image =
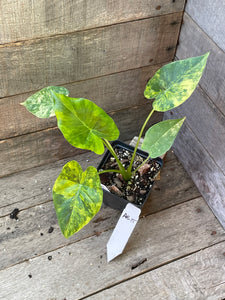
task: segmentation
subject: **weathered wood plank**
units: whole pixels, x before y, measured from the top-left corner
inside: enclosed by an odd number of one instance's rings
[[[175,141],[173,149],[175,153],[179,158],[185,168],[193,180],[199,190],[213,211],[215,215],[225,228],[225,205],[224,201],[225,189],[225,176],[223,172],[220,167],[216,164],[215,159],[211,157],[206,148],[200,143],[198,139],[188,125],[185,123],[179,135]],[[175,118],[179,117],[179,114],[175,114],[175,110],[173,116]],[[169,117],[166,113],[164,117]],[[217,144],[214,146],[217,147]]]
[[[148,200],[143,208],[142,213],[144,215],[156,212],[169,207],[195,198],[201,195],[193,183],[189,176],[185,171],[180,163],[177,160],[165,161],[162,169],[160,173],[160,180],[155,182],[152,191]]]
[[[68,161],[72,160],[76,160],[79,162],[83,169],[85,169],[90,165],[97,166],[100,161],[102,157],[92,152],[86,152],[86,153],[77,155],[72,157],[63,159],[55,162],[34,168],[24,171],[5,177],[1,178],[0,182],[1,198],[0,205],[1,209],[0,216],[8,215],[13,209],[17,207],[21,210],[52,200],[52,187],[62,168]]]
[[[213,1],[207,0],[198,0],[200,1],[189,0],[187,3],[186,10],[193,20],[198,24],[200,28],[202,28],[213,41],[225,52],[225,46],[224,25],[225,5],[218,0]]]
[[[59,34],[63,34],[80,30],[86,30],[91,28],[100,27],[112,24],[163,15],[183,11],[185,0],[174,1],[166,0],[161,3],[157,0],[146,1],[142,0],[136,1],[135,0],[129,1],[129,5],[124,1],[102,1],[98,0],[64,1],[53,0],[47,3],[43,0],[32,2],[28,0],[23,0],[23,5],[18,1],[1,0],[1,12],[0,30],[1,34],[0,39],[0,43],[6,43],[14,41],[18,41],[43,37]]]
[[[64,164],[73,159],[77,160],[84,170],[90,165],[97,166],[102,157],[88,151],[87,153],[68,158],[46,165],[34,168],[1,178],[0,183],[1,196],[0,207],[0,217],[8,215],[16,208],[23,210],[36,205],[52,200],[51,190],[55,180],[60,172]],[[146,204],[145,212],[148,206],[149,212],[154,212],[173,205],[173,204],[182,202],[199,196],[199,193],[186,173],[183,168],[178,162],[172,152],[169,152],[166,159],[162,172],[161,180],[155,184],[150,199],[151,203],[150,207]],[[183,194],[179,189],[183,187]],[[167,181],[171,183],[168,188]]]
[[[193,94],[188,101],[181,106],[175,109],[173,112],[180,117],[185,116],[187,117],[186,122],[200,142],[207,151],[209,155],[213,158],[218,167],[225,171],[225,158],[224,154],[223,149],[225,149],[225,142],[224,138],[225,134],[225,116],[220,112],[207,95],[201,88],[197,88]]]
[[[0,176],[4,176],[12,173],[31,168],[32,167],[40,165],[77,154],[81,153],[82,151],[71,146],[63,137],[61,133],[58,128],[54,128],[41,131],[37,133],[33,133],[26,135],[6,140],[0,141],[0,150],[1,154],[0,161]]]
[[[87,298],[91,300],[93,299],[98,300],[103,299],[112,300],[119,295],[125,295],[127,299],[157,300],[162,299],[177,299],[188,300],[192,299],[205,300],[213,300],[224,299],[225,291],[225,274],[224,253],[225,241],[217,245],[213,246],[171,263],[122,283]]]
[[[67,83],[96,77],[137,68],[149,65],[153,65],[173,60],[182,17],[182,12],[148,19],[109,26],[104,28],[100,28],[37,40],[20,42],[12,44],[8,44],[0,46],[0,54],[2,63],[0,66],[0,97],[4,97],[40,89],[48,85],[58,85]]]
[[[111,208],[103,206],[100,211],[91,222],[80,231],[71,237],[67,239],[63,236],[60,230],[56,216],[53,203],[52,201],[24,210],[20,211],[18,215],[18,220],[13,220],[8,217],[0,218],[0,239],[1,243],[0,247],[1,251],[0,262],[0,270],[18,263],[60,248],[70,244],[94,235],[98,236],[104,231],[114,227],[120,215],[119,211],[112,210]],[[50,228],[54,228],[51,233],[48,232]],[[22,245],[19,251],[18,245]]]
[[[162,65],[155,65],[114,74],[93,79],[66,84],[65,86],[70,92],[71,97],[83,97],[91,100],[108,112],[132,106],[144,104],[147,101],[144,97],[143,93],[147,82],[161,66]],[[2,139],[29,133],[57,126],[55,118],[40,119],[27,112],[25,108],[18,104],[25,101],[32,93],[26,93],[1,99],[0,100],[1,138]]]
[[[212,100],[219,110],[225,115],[224,94],[225,96],[225,54],[193,21],[187,14],[184,14],[184,23],[182,26],[181,33],[179,39],[179,45],[177,49],[176,56],[180,59],[182,59],[193,56],[201,55],[209,51],[210,53],[206,67],[199,85],[205,90],[207,94]]]
[[[40,295],[45,299],[59,299],[63,298],[72,299],[79,299],[101,290],[109,287],[127,279],[189,254],[198,251],[215,243],[222,242],[225,238],[225,234],[221,227],[215,219],[203,199],[199,198],[141,219],[138,223],[132,236],[127,246],[124,254],[108,264],[106,262],[106,244],[112,231],[110,230],[103,232],[99,237],[94,236],[45,254],[27,261],[5,269],[0,272],[1,279],[1,283],[4,288],[0,292],[1,299],[39,299]],[[136,269],[132,269],[132,265],[137,261],[144,258],[148,259]],[[59,281],[64,284],[58,285]],[[23,247],[27,246],[23,243]]]
[[[38,255],[45,253],[47,248],[49,251],[80,239],[111,228],[116,222],[120,213],[115,212],[109,208],[103,207],[94,220],[80,232],[66,241],[60,232],[53,206],[51,191],[54,181],[58,175],[63,164],[62,161],[50,165],[45,168],[41,167],[23,172],[17,174],[1,180],[0,187],[2,194],[1,201],[0,216],[7,215],[7,216],[0,218],[0,237],[2,249],[6,249],[0,257],[0,269],[8,266]],[[157,182],[142,212],[143,217],[161,210],[199,196],[200,195],[190,178],[176,159],[166,162],[161,174],[161,180]],[[77,155],[76,160],[81,164],[84,170],[90,164],[96,166],[100,158],[91,153],[87,154]],[[10,219],[9,215],[16,207],[20,210],[17,221]],[[27,247],[22,251],[14,251],[19,242]],[[49,235],[48,230],[51,226],[54,227],[54,234]],[[32,243],[26,243],[32,236],[36,236]],[[43,236],[39,235],[43,232]]]
[[[16,172],[47,163],[51,162],[80,153],[81,151],[71,146],[64,138],[58,129],[59,128],[51,128],[45,130],[16,137],[0,141],[0,150],[1,154],[0,161],[0,176],[5,176]],[[136,135],[140,129],[151,108],[151,103],[147,101],[145,105],[137,106],[110,113],[117,125],[120,131],[120,139],[125,140],[129,139]],[[156,113],[153,117],[149,125],[156,123],[162,119],[162,113]]]

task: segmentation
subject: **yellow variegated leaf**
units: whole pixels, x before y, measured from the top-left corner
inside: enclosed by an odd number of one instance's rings
[[[195,89],[201,77],[206,65],[207,60],[209,53],[198,57],[194,57],[183,60],[176,61],[166,65],[157,71],[147,84],[144,94],[147,99],[151,99],[155,98],[153,105],[153,110],[164,112],[172,109],[180,105],[189,98]]]
[[[92,218],[97,214],[102,205],[103,193],[99,176],[97,170],[93,166],[89,166],[85,172],[83,172],[81,167],[77,161],[69,161],[63,168],[59,176],[56,180],[53,189],[53,199],[58,221],[62,232],[66,238],[68,238],[89,223]]]

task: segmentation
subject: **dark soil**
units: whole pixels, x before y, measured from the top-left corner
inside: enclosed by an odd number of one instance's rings
[[[120,173],[106,173],[100,174],[101,183],[105,185],[111,193],[113,193],[135,204],[140,205],[144,202],[148,194],[161,167],[159,163],[155,160],[150,160],[144,164],[129,181],[125,181]],[[123,165],[126,169],[128,167],[132,156],[131,152],[125,149],[121,148],[116,148],[114,149]],[[114,157],[110,156],[108,160],[102,168],[103,170],[112,169],[118,169],[117,163]],[[132,170],[136,169],[146,159],[139,155],[136,155]]]
[[[52,233],[54,231],[54,227],[51,226],[48,230],[48,233]]]
[[[13,219],[18,220],[18,217],[17,216],[19,212],[19,210],[20,209],[16,208],[10,213],[10,218]]]

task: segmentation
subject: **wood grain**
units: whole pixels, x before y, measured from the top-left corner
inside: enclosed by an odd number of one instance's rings
[[[201,55],[209,51],[210,53],[204,73],[200,82],[200,85],[221,112],[225,115],[224,94],[225,96],[225,54],[207,35],[185,12],[184,17],[184,22],[179,39],[179,45],[177,49],[176,56],[180,59],[188,58],[188,57]]]
[[[103,205],[102,209],[89,225],[84,227],[80,232],[67,240],[63,237],[58,225],[53,205],[51,193],[52,187],[65,161],[65,160],[45,167],[41,167],[23,172],[2,179],[0,186],[3,196],[1,200],[0,216],[6,215],[0,219],[0,237],[2,249],[7,249],[0,257],[0,269],[5,267],[45,253],[47,248],[50,251],[92,235],[100,233],[114,226],[118,219],[120,213],[108,208]],[[161,180],[157,181],[142,212],[142,217],[159,211],[197,197],[200,195],[190,178],[176,159],[165,162],[161,175]],[[88,152],[89,155],[84,154],[78,155],[75,159],[80,163],[84,170],[91,164],[95,166],[99,158]],[[16,207],[20,210],[17,221],[10,219],[9,215]],[[19,242],[27,246],[22,251],[15,251]],[[54,227],[54,234],[48,234],[48,228]],[[26,241],[33,236],[35,237],[31,244]]]
[[[225,159],[223,150],[225,147],[225,142],[224,138],[225,134],[225,115],[222,114],[213,103],[211,99],[207,95],[201,88],[197,88],[189,100],[172,112],[180,116],[186,116],[186,122],[200,142],[204,147],[208,153],[213,159],[219,168],[225,172]]]
[[[4,97],[27,92],[37,90],[49,85],[62,85],[66,83],[83,80],[150,65],[171,61],[174,56],[176,46],[182,17],[182,12],[131,22],[78,32],[30,41],[24,41],[0,46],[0,54],[2,63],[0,66],[0,97]]]
[[[191,128],[185,123],[174,144],[174,151],[191,177],[194,182],[201,193],[224,228],[225,226],[225,205],[224,201],[225,189],[225,176],[223,172],[219,166],[217,166],[213,157],[211,157],[206,148],[200,143],[198,139],[194,134]],[[179,114],[174,113],[173,117],[175,118],[179,117]]]
[[[137,69],[91,79],[64,85],[70,92],[70,97],[81,97],[89,99],[93,101],[107,112],[123,109],[127,107],[144,104],[147,101],[144,97],[143,93],[147,82],[162,65],[156,65]],[[1,99],[0,100],[0,108],[1,130],[0,138],[3,139],[34,132],[56,126],[56,122],[55,118],[41,119],[34,116],[27,111],[24,107],[18,104],[25,101],[32,93],[26,93]]]
[[[115,299],[116,295],[126,295],[126,299],[158,300],[159,299],[180,299],[185,300],[196,299],[200,300],[211,299],[209,300],[224,299],[225,283],[224,253],[225,241],[216,245],[198,252],[179,260],[168,264],[127,281],[98,293],[87,298],[91,300],[111,300]]]
[[[198,0],[200,1],[189,0],[187,2],[186,11],[191,17],[198,25],[199,27],[203,29],[206,34],[225,52],[225,46],[224,25],[225,5],[218,0],[213,1],[207,0]]]
[[[35,166],[40,165],[70,156],[81,153],[81,150],[73,147],[64,139],[60,131],[56,128],[52,128],[35,133],[25,135],[10,139],[0,141],[0,150],[1,154],[0,161],[0,176],[4,176],[9,174],[30,168]]]
[[[123,255],[122,255],[108,265],[106,262],[106,250],[105,246],[112,232],[111,230],[104,232],[98,236],[93,236],[56,250],[50,252],[46,247],[46,254],[15,265],[0,271],[1,283],[4,288],[0,292],[1,299],[39,299],[40,295],[45,299],[61,299],[65,298],[70,299],[79,299],[101,290],[112,286],[139,274],[150,270],[194,252],[198,251],[213,244],[223,241],[225,238],[224,232],[213,216],[202,198],[199,198],[194,200],[157,213],[141,219],[137,225]],[[142,258],[147,258],[147,261],[138,268],[132,269],[132,264]],[[34,235],[27,237],[27,243],[21,243],[22,248],[30,242],[34,243]],[[213,229],[217,234],[211,234]],[[28,278],[30,274],[33,278]]]
[[[5,176],[10,174],[55,161],[64,158],[72,156],[81,152],[80,150],[73,147],[65,140],[58,128],[52,128],[0,141],[0,150],[1,154],[0,161],[0,176]],[[151,108],[151,103],[146,101],[146,104],[125,109],[110,113],[117,125],[120,131],[120,139],[123,140],[131,139],[135,135],[137,135]],[[162,119],[162,113],[155,113],[149,125],[156,123]]]
[[[180,40],[176,55],[180,59],[189,56],[194,56],[202,54],[208,51],[211,51],[207,65],[200,82],[200,88],[197,89],[189,101],[175,110],[173,116],[166,114],[167,118],[177,116],[187,115],[187,125],[182,132],[175,145],[175,150],[180,159],[209,205],[223,226],[225,226],[225,211],[224,198],[225,188],[224,184],[225,168],[225,161],[223,153],[224,146],[225,120],[225,109],[224,102],[225,86],[224,82],[225,72],[225,53],[198,25],[189,15],[185,13],[184,18],[184,24],[181,31]],[[207,19],[205,24],[207,27],[214,17],[207,18],[207,14],[205,10],[201,10],[201,17],[195,9],[199,6],[191,1],[189,4],[188,12],[196,13],[196,17],[199,21],[201,26],[203,18]],[[213,4],[212,11],[215,7],[217,2]],[[211,25],[215,30],[215,24]],[[208,3],[206,0],[206,8]]]
[[[46,2],[42,0],[31,2],[28,0],[23,0],[22,6],[20,1],[15,1],[1,0],[1,11],[0,32],[1,32],[0,41],[2,44],[11,42],[37,38],[77,31],[86,30],[92,28],[100,27],[113,24],[158,16],[183,11],[185,0],[180,0],[176,1],[164,0],[162,4],[157,0],[146,1],[142,0],[135,0],[129,1],[129,5],[124,1],[95,0],[65,1],[54,0]]]
[[[84,170],[90,165],[97,166],[102,157],[98,156],[91,152],[86,152],[88,153],[78,155],[49,164],[24,171],[2,178],[0,182],[0,190],[2,190],[0,208],[0,217],[8,215],[16,208],[23,210],[36,205],[39,205],[52,200],[52,187],[64,164],[71,160],[77,160]],[[161,180],[156,182],[150,195],[150,197],[143,210],[146,215],[174,205],[194,198],[200,195],[198,191],[181,165],[172,153],[169,153],[170,159],[166,161],[161,172]],[[171,182],[168,187],[167,182]]]

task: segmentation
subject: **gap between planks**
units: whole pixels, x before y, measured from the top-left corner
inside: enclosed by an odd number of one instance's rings
[[[41,37],[37,37],[29,39],[21,40],[0,44],[0,49],[3,48],[8,48],[18,46],[29,45],[36,42],[48,40],[60,37],[67,35],[72,35],[78,33],[86,32],[97,29],[103,29],[125,24],[141,22],[142,21],[149,20],[155,18],[160,18],[163,16],[167,16],[174,15],[180,13],[185,13],[182,11],[178,11],[176,12],[167,13],[160,15],[156,16],[146,17],[138,19],[125,21],[110,24],[99,26],[91,27],[87,29],[84,29],[54,34],[49,36]]]
[[[14,266],[1,271],[2,279],[2,284],[6,287],[2,292],[3,299],[13,299],[14,294],[19,298],[22,291],[24,300],[29,298],[33,292],[35,296],[40,294],[46,299],[55,297],[57,298],[68,297],[68,299],[79,299],[111,286],[119,282],[124,281],[130,278],[164,264],[181,258],[189,254],[216,244],[225,240],[225,236],[224,232],[203,199],[201,197],[187,203],[178,205],[165,211],[161,211],[154,215],[140,219],[130,240],[123,254],[114,261],[108,264],[106,262],[105,245],[112,231],[104,232],[100,235],[83,240],[76,243],[76,248],[73,244],[62,248],[61,251],[56,250],[23,263],[18,264]],[[131,267],[139,258],[147,257],[147,261],[135,269],[131,270]],[[58,279],[57,270],[60,270],[60,280],[65,283],[58,289],[56,283]],[[28,274],[32,274],[34,282],[28,278]],[[49,254],[52,258],[51,262],[47,262]],[[88,280],[87,275],[88,274],[92,280]],[[79,276],[74,277],[74,274],[79,274]],[[11,281],[14,285],[11,289]],[[46,285],[49,289],[43,289]],[[144,230],[151,227],[151,230]],[[22,245],[27,245],[27,243],[22,243]]]
[[[88,299],[109,299],[111,300],[115,294],[121,294],[124,292],[129,291],[129,295],[137,298],[133,298],[138,300],[139,294],[134,295],[131,290],[134,286],[136,289],[136,294],[140,290],[138,282],[140,282],[144,277],[144,282],[148,282],[148,286],[154,283],[154,276],[151,275],[159,272],[162,275],[156,280],[161,283],[168,279],[163,270],[168,270],[172,281],[177,280],[178,281],[178,285],[166,282],[166,284],[161,286],[160,293],[162,289],[168,289],[166,295],[161,295],[156,291],[157,294],[155,300],[162,299],[184,299],[188,300],[193,299],[205,300],[206,299],[217,300],[219,299],[224,300],[225,292],[225,279],[220,282],[209,287],[209,283],[206,279],[206,286],[202,287],[197,286],[196,282],[193,283],[191,265],[196,261],[198,256],[201,257],[208,251],[213,257],[215,250],[220,249],[221,253],[225,247],[225,242],[221,241],[212,245],[173,260],[148,271],[146,271],[124,281],[119,282],[112,286],[98,291],[85,297],[79,298],[79,300]],[[182,287],[183,295],[177,293],[177,287],[179,290],[181,283],[181,276],[178,278],[174,278],[180,270],[181,270],[183,277],[188,274],[191,276],[185,280],[189,279],[189,292]],[[142,294],[142,299],[149,299],[149,295],[151,295],[152,288],[148,291],[144,290]],[[215,261],[215,266],[211,266],[212,268],[221,270],[222,259],[220,258],[221,262]],[[176,269],[176,265],[180,265],[179,271],[177,269],[176,275],[172,277],[173,268]],[[183,272],[184,264],[188,265],[185,270],[188,273]],[[217,279],[219,282],[221,274],[218,273]],[[215,289],[215,288],[222,286],[222,290]],[[171,298],[172,294],[176,298]],[[224,252],[220,257],[224,256]],[[199,272],[200,277],[201,277],[201,273]],[[165,298],[167,296],[170,298]],[[172,289],[173,293],[171,294]]]

